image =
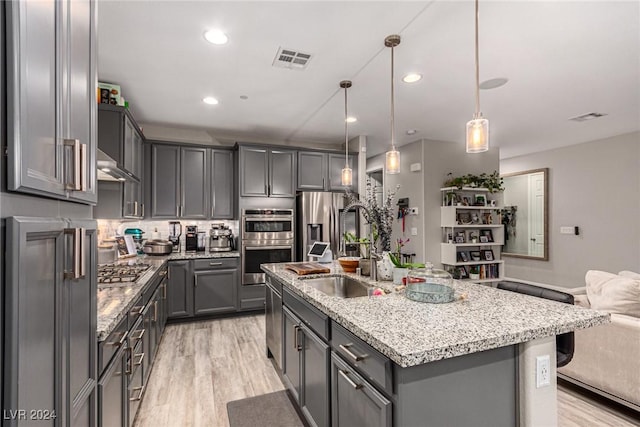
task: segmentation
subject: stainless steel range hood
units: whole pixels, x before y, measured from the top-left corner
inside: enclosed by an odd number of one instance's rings
[[[139,179],[121,165],[120,165],[113,159],[103,152],[102,150],[98,149],[97,152],[97,156],[98,180],[119,181],[132,181],[139,182]]]

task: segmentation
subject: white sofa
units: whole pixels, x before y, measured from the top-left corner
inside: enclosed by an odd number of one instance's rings
[[[559,377],[607,397],[640,412],[640,317],[615,313],[611,313],[611,323],[583,330],[575,330],[575,351],[572,361],[563,368],[558,369]],[[591,304],[587,292],[587,287],[569,290],[575,297],[575,304],[589,308],[602,309],[596,304]],[[587,285],[589,286],[589,273],[587,273]],[[591,291],[592,299],[597,299]]]

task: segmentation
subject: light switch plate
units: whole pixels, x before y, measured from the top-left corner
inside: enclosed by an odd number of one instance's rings
[[[410,232],[412,236],[417,236],[418,232],[417,227],[411,227]]]
[[[574,227],[572,226],[562,226],[564,227],[560,227],[560,233],[563,234],[568,234],[573,235],[574,233]]]

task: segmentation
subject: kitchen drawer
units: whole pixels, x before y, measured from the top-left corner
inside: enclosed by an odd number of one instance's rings
[[[99,342],[98,347],[98,371],[101,377],[104,371],[113,357],[123,346],[126,342],[128,334],[127,321],[127,317],[125,316],[107,338],[103,341]]]
[[[204,270],[221,269],[238,268],[239,264],[238,262],[238,258],[211,258],[207,259],[198,259],[194,260],[194,270]]]
[[[370,381],[376,384],[391,395],[393,391],[392,382],[392,364],[390,360],[359,338],[336,323],[332,321],[332,332],[331,347],[345,360],[351,365],[357,369],[360,374]]]
[[[283,304],[286,306],[300,318],[304,323],[325,340],[329,340],[329,318],[323,313],[311,305],[292,293],[289,289],[283,287]]]
[[[141,316],[133,327],[130,330],[128,338],[129,343],[128,344],[129,348],[135,349],[141,342],[142,344],[143,337],[146,332],[144,325],[143,319]]]
[[[281,296],[283,287],[282,283],[278,280],[268,275],[266,275],[266,284],[272,288],[277,292],[277,294]]]
[[[129,370],[127,397],[129,406],[128,411],[128,426],[131,427],[133,423],[144,392],[143,375],[143,369],[136,369],[132,371]]]
[[[128,323],[130,331],[132,326],[136,324],[138,320],[142,318],[142,314],[144,307],[143,297],[141,295],[136,301],[129,311],[128,316]]]

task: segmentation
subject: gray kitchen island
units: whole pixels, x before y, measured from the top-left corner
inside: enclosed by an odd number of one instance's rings
[[[342,272],[340,265],[334,262],[329,273],[322,275],[299,276],[285,268],[284,264],[268,264],[261,266],[267,275],[267,294],[266,325],[267,351],[303,415],[312,426],[388,426],[403,427],[426,426],[552,426],[557,424],[555,354],[555,335],[609,322],[609,314],[466,282],[454,281],[456,301],[445,304],[430,304],[415,302],[406,298],[403,291],[396,292],[390,282],[371,282],[368,278]],[[309,285],[308,279],[332,276],[351,277],[389,292],[381,296],[347,298],[329,295]],[[536,386],[536,359],[549,355],[548,385]]]

